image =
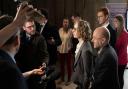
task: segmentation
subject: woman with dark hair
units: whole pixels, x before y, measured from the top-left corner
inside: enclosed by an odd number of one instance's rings
[[[82,21],[80,21],[77,23],[75,23],[73,31],[72,30],[74,38],[77,38],[79,42],[78,42],[75,53],[75,59],[73,69],[72,81],[77,85],[77,89],[88,89],[89,85],[90,72],[91,68],[92,58],[92,47],[90,41],[92,32],[90,28],[89,23],[86,21],[80,20]]]
[[[117,38],[115,46],[115,48],[118,58],[118,71],[119,81],[121,89],[123,88],[123,83],[124,85],[123,81],[124,83],[123,78],[124,70],[127,64],[127,52],[128,38],[128,34],[125,28],[124,21],[125,23],[123,16],[122,15],[118,15],[114,17],[113,24],[115,28],[115,29],[117,32]]]
[[[72,49],[72,32],[70,27],[69,29],[69,19],[68,18],[64,18],[63,21],[62,26],[59,30],[59,32],[62,43],[59,47],[58,45],[58,49],[59,55],[58,54],[59,58],[60,65],[61,71],[60,69],[61,73],[61,77],[60,75],[61,78],[61,81],[66,83],[68,85],[69,84],[72,72],[72,59],[73,61],[71,49]],[[67,75],[67,79],[65,82],[65,80],[66,75]],[[67,70],[67,74],[66,73]]]

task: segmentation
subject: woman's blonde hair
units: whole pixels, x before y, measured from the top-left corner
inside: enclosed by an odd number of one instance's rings
[[[83,20],[80,20],[78,24],[78,31],[80,32],[80,36],[81,35],[83,40],[88,41],[89,40],[90,41],[91,40],[92,32],[92,31],[88,22]]]

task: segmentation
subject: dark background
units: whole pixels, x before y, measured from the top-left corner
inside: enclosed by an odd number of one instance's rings
[[[63,17],[68,17],[66,16],[71,17],[71,15],[75,12],[76,12],[80,13],[81,17],[85,20],[89,21],[92,28],[93,30],[96,25],[96,13],[97,9],[105,5],[105,0],[30,0],[30,3],[34,5],[33,6],[37,8],[37,9],[44,8],[48,10],[49,14],[49,20],[53,23],[57,25],[59,27],[61,26]],[[15,16],[17,3],[12,0],[0,0],[0,9],[3,15],[4,14],[8,14],[14,16]]]

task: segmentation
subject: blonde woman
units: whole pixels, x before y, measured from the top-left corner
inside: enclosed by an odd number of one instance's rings
[[[74,38],[77,38],[79,42],[77,45],[75,53],[75,59],[73,69],[72,81],[77,85],[77,89],[88,89],[89,85],[89,80],[91,67],[92,59],[92,47],[90,41],[92,32],[90,28],[89,23],[86,21],[80,20],[82,21],[80,21],[74,25],[73,34]]]

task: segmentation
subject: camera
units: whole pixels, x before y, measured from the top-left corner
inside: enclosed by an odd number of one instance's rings
[[[28,18],[32,19],[38,22],[39,21],[41,21],[39,20],[45,17],[42,13],[41,15],[41,12],[33,8],[33,6],[28,4],[30,2],[30,0],[20,0],[16,1],[20,4],[18,4],[19,7],[21,3],[23,5],[29,5],[27,6],[31,8],[29,9],[34,11],[30,14],[28,14],[27,13],[26,18]],[[26,4],[26,3],[27,3],[27,4]]]
[[[45,16],[38,11],[36,10],[35,9],[34,13],[32,13],[29,17],[33,19],[38,22],[39,21],[41,21],[39,20],[45,17]]]
[[[21,3],[25,1],[30,2],[30,0],[14,0],[14,2]]]

